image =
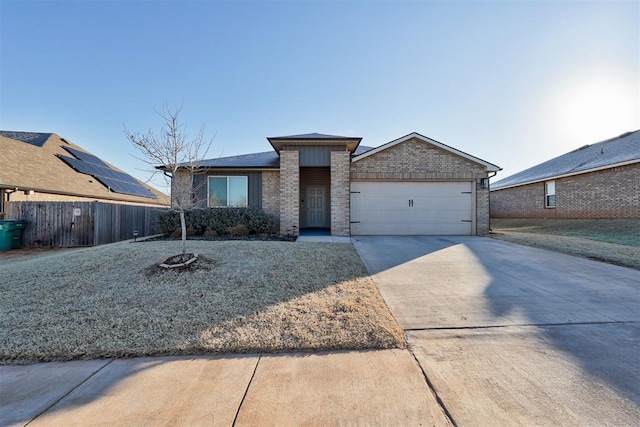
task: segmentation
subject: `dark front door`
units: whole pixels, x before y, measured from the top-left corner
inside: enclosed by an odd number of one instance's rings
[[[307,227],[326,227],[325,206],[326,199],[325,194],[326,192],[324,187],[307,187]]]

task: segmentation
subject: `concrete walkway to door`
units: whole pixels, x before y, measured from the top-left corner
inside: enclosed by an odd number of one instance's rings
[[[441,402],[458,425],[640,425],[640,272],[634,270],[481,237],[353,237],[353,242],[396,319],[406,331],[409,345]]]

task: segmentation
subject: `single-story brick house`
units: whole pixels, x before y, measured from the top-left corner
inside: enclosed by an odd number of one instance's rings
[[[412,133],[376,148],[360,146],[361,138],[312,133],[308,134],[266,138],[272,146],[272,151],[207,160],[201,162],[193,181],[194,197],[200,207],[257,206],[279,218],[280,233],[297,235],[301,229],[320,228],[329,229],[334,236],[365,235],[468,235],[484,234],[489,231],[489,178],[500,170],[498,166],[416,133]]]
[[[0,131],[0,213],[4,213],[8,201],[25,201],[86,202],[91,201],[148,206],[167,207],[170,201],[168,196],[94,156],[75,144],[53,133]]]
[[[591,145],[587,145],[498,181],[491,187],[491,217],[501,218],[640,218],[640,129]]]

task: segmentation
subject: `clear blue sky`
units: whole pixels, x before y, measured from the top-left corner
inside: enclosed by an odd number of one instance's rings
[[[640,1],[282,1],[62,1],[0,0],[0,130],[55,132],[139,178],[147,178],[146,165],[132,158],[136,152],[123,135],[123,124],[135,132],[159,128],[160,121],[154,110],[167,101],[171,107],[183,104],[182,117],[194,133],[205,122],[208,137],[216,135],[211,156],[232,155],[271,150],[265,137],[314,132],[364,137],[362,145],[377,146],[415,131],[503,167],[494,181],[578,147],[640,128]]]

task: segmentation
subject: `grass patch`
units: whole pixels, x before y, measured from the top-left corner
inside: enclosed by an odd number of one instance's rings
[[[632,268],[640,270],[640,219],[491,219],[493,233],[490,237],[515,243],[559,252]]]
[[[404,346],[403,332],[392,317],[352,245],[345,244],[236,241],[221,242],[189,241],[187,250],[197,252],[201,258],[186,271],[162,270],[155,266],[158,262],[180,251],[180,242],[159,241],[134,243],[124,242],[104,246],[5,259],[2,263],[3,280],[0,289],[0,364],[20,364],[46,361],[140,356],[348,349],[396,348]]]
[[[496,232],[505,231],[557,235],[581,238],[623,245],[640,246],[640,219],[556,219],[534,218],[491,218],[491,228]]]

